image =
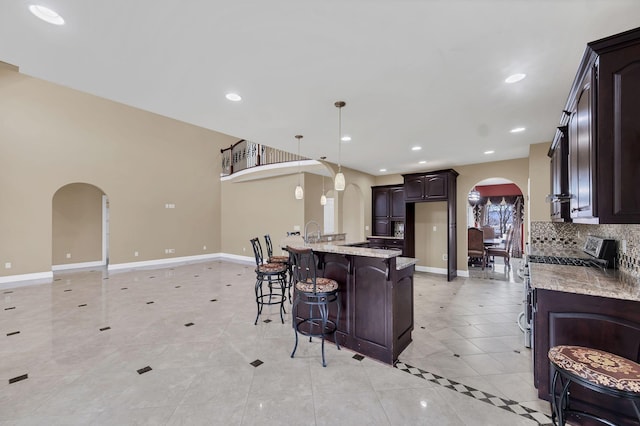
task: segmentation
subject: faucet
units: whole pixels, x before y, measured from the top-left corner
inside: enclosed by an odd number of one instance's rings
[[[308,226],[314,223],[317,229],[316,235],[315,242],[319,241],[321,236],[320,227],[320,225],[315,221],[311,220],[305,224],[304,235],[304,239],[305,243],[307,243],[311,242],[311,239],[308,233]]]

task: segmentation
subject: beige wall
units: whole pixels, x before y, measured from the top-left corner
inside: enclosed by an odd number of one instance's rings
[[[415,208],[415,257],[419,260],[418,265],[430,268],[447,269],[447,261],[442,258],[447,252],[447,202],[427,202],[425,203],[416,203]]]
[[[280,254],[280,240],[285,236],[287,231],[293,231],[296,224],[303,231],[305,223],[305,202],[311,199],[309,192],[305,191],[305,198],[297,201],[294,196],[294,191],[298,181],[296,174],[242,182],[227,181],[222,183],[222,193],[221,202],[222,210],[221,219],[223,224],[222,229],[222,243],[221,252],[235,255],[252,257],[254,256],[250,243],[250,239],[258,237],[265,252],[264,234],[270,234],[274,247],[274,252]]]
[[[221,248],[220,229],[220,148],[230,146],[236,138],[149,113],[22,75],[13,71],[0,69],[0,192],[3,196],[0,217],[0,276],[14,275],[50,271],[52,262],[52,198],[58,189],[70,183],[83,182],[99,187],[109,197],[111,226],[110,247],[110,263],[118,263],[219,252]],[[170,256],[164,253],[164,248],[173,248],[176,252]],[[176,209],[164,209],[166,203],[175,203]],[[13,264],[11,269],[4,268],[6,262]]]
[[[551,193],[551,182],[550,159],[547,155],[551,142],[546,143],[532,144],[529,150],[529,162],[530,190],[529,194],[530,200],[530,210],[529,221],[550,221],[550,204],[545,201],[546,196]]]
[[[53,197],[52,242],[52,264],[56,265],[102,261],[102,202],[103,192],[95,186],[79,183],[74,183],[65,186],[58,190]]]

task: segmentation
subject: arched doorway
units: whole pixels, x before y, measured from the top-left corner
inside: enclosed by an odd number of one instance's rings
[[[469,188],[467,208],[467,228],[473,227],[482,229],[486,239],[493,238],[498,241],[504,241],[509,229],[513,228],[511,251],[511,258],[521,258],[524,250],[524,226],[525,204],[522,190],[511,180],[503,178],[490,178],[477,182],[473,187]],[[505,278],[509,271],[505,269]]]
[[[88,267],[103,266],[108,265],[108,200],[106,194],[99,188],[93,185],[85,183],[72,183],[59,188],[55,193],[52,199],[52,270],[59,270]]]

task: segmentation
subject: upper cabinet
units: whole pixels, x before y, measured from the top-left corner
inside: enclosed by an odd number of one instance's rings
[[[404,187],[395,185],[397,186],[382,186],[372,187],[372,197],[373,235],[378,236],[394,236],[395,232],[395,222],[404,222],[405,218],[405,206]]]
[[[551,146],[548,154],[551,159],[551,187],[550,204],[551,208],[550,215],[551,220],[555,222],[560,222],[571,221],[569,210],[570,204],[568,174],[568,126],[563,126],[558,128],[554,142]]]
[[[447,200],[448,196],[448,173],[435,173],[433,174],[426,174],[404,175],[405,179],[405,201],[428,201]]]
[[[569,216],[575,223],[640,223],[640,192],[636,190],[640,184],[640,122],[637,118],[640,114],[640,28],[639,28],[588,44],[569,95],[560,124],[567,127],[568,155],[566,161],[568,173]],[[562,170],[555,165],[552,157],[552,182],[556,180],[555,172]],[[557,133],[552,147],[562,135]]]

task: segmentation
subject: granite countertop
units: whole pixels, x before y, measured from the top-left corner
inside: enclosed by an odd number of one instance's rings
[[[636,301],[640,301],[640,287],[638,280],[617,270],[602,270],[592,267],[570,266],[551,264],[530,263],[529,268],[531,279],[531,286],[535,288],[604,297]]]
[[[406,257],[398,256],[396,259],[396,270],[400,270],[411,266],[417,264],[418,260],[419,259]]]
[[[367,237],[368,239],[371,238],[381,239],[398,240],[403,240],[403,237],[387,236],[372,236],[374,235]]]
[[[364,247],[350,246],[353,244],[364,244],[369,243],[366,241],[333,241],[329,242],[311,243],[304,244],[304,247],[308,247],[316,251],[320,251],[328,253],[362,256],[367,257],[383,258],[386,259],[399,256],[402,251],[396,250],[375,249]]]

